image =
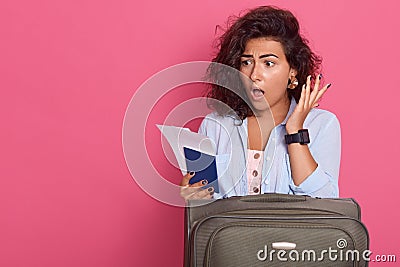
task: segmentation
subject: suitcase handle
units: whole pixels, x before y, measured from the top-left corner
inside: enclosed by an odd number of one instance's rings
[[[293,195],[285,194],[265,193],[267,194],[256,195],[252,195],[244,196],[240,198],[240,201],[247,202],[299,202],[306,201],[307,196],[303,195]]]

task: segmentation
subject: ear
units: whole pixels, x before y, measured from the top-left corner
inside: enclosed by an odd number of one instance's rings
[[[290,89],[295,89],[298,85],[299,84],[298,80],[295,76],[297,75],[297,70],[293,69],[295,68],[290,68],[289,73],[288,81],[288,85],[287,88]]]
[[[287,78],[291,79],[294,78],[297,74],[298,73],[296,69],[292,68],[290,68],[289,73],[289,77]]]

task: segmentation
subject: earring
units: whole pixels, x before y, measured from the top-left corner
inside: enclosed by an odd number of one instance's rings
[[[293,80],[289,79],[288,80],[288,87],[286,88],[291,89],[295,89],[298,85],[298,81],[296,77],[293,77]]]

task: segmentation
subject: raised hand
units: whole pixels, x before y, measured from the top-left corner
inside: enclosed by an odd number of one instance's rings
[[[320,84],[322,75],[320,74],[317,78],[315,82],[313,90],[311,90],[311,75],[308,76],[306,84],[303,85],[300,99],[295,109],[288,119],[286,126],[287,133],[290,134],[297,133],[303,126],[305,120],[311,109],[319,106],[318,102],[326,91],[332,84],[327,84],[320,89]]]

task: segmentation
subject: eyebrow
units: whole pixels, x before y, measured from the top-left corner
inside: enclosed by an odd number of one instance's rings
[[[271,53],[267,54],[264,54],[259,56],[259,60],[260,59],[267,57],[274,56],[272,57],[280,58],[276,55]],[[253,58],[253,55],[243,54],[242,53],[241,57],[249,58]]]

